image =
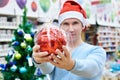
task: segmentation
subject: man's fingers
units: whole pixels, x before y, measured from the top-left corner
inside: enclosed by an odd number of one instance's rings
[[[56,50],[57,56],[59,59],[64,59],[65,57],[63,53],[58,49]]]
[[[61,58],[53,54],[51,54],[52,59],[57,62],[59,62],[57,63],[61,62]]]
[[[68,50],[65,46],[62,46],[64,53],[64,54],[66,57],[70,57],[70,54]]]
[[[48,52],[37,52],[39,53],[34,53],[33,56],[36,57],[40,58],[45,57],[49,55]]]
[[[33,48],[33,51],[36,52],[40,49],[40,46],[39,45],[35,45]]]
[[[52,60],[48,61],[53,65],[58,66],[59,63],[56,62]]]
[[[36,58],[38,57],[34,58],[35,62],[40,63],[46,62],[49,61],[49,57],[45,57],[41,59],[42,58]]]

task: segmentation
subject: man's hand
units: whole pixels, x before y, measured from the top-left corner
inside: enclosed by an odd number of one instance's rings
[[[50,59],[51,58],[47,55],[49,55],[48,52],[40,52],[40,46],[39,45],[35,45],[33,48],[33,52],[32,56],[35,62],[37,63],[41,63],[48,62]]]
[[[60,68],[67,69],[65,70],[70,70],[74,67],[75,63],[75,61],[71,58],[70,53],[66,47],[64,45],[63,47],[63,52],[65,53],[63,53],[59,50],[57,49],[56,51],[57,55],[53,54],[50,55],[52,59],[51,58],[50,63]]]

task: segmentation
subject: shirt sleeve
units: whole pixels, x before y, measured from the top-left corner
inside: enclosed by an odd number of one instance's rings
[[[47,74],[51,73],[54,69],[54,65],[51,64],[47,62],[46,63],[42,63],[40,64],[34,63],[36,67],[40,68],[40,69],[43,74]]]
[[[99,47],[97,47],[95,48],[94,49],[90,51],[89,56],[88,54],[87,58],[83,59],[77,59],[75,60],[75,64],[74,68],[69,72],[73,72],[72,73],[77,75],[80,76],[88,78],[92,78],[98,75],[99,73],[100,75],[103,70],[105,64],[106,58],[106,54],[105,50]]]

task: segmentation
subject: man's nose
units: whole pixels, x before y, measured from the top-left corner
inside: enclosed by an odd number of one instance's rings
[[[73,25],[69,25],[69,31],[73,31],[74,29],[73,30]]]

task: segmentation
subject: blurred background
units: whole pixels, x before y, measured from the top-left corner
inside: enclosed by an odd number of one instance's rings
[[[82,37],[84,41],[91,44],[101,46],[106,50],[107,56],[106,64],[104,69],[103,76],[101,80],[120,80],[120,0],[75,0],[77,1],[81,4],[84,9],[86,10],[87,16],[88,25],[86,26],[86,30],[83,32]],[[2,70],[4,69],[2,65],[7,63],[7,60],[6,62],[5,58],[8,54],[10,51],[10,45],[9,45],[12,40],[14,36],[14,30],[16,30],[22,22],[24,18],[23,17],[24,14],[23,13],[25,5],[27,9],[27,13],[26,16],[29,22],[31,22],[33,25],[33,31],[35,31],[39,30],[40,26],[45,23],[47,22],[51,22],[56,25],[58,25],[58,17],[59,11],[66,0],[0,0],[0,70]],[[0,80],[2,80],[2,78],[0,78]],[[2,72],[1,75],[2,77]]]

